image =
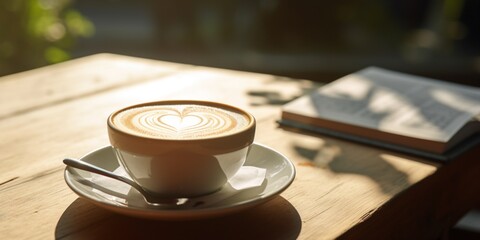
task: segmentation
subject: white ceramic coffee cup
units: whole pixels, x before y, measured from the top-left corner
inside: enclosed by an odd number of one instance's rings
[[[164,101],[145,103],[127,107],[114,112],[108,117],[108,132],[110,141],[115,150],[118,158],[131,178],[147,191],[160,196],[171,198],[192,197],[207,194],[218,190],[238,171],[245,161],[250,147],[254,139],[256,122],[253,116],[245,111],[235,107],[219,103],[203,101],[180,100],[178,101]],[[190,106],[205,106],[222,110],[244,116],[242,126],[234,131],[207,137],[179,139],[145,136],[122,128],[115,124],[116,118],[119,113],[132,109],[154,106],[177,106],[175,105]]]

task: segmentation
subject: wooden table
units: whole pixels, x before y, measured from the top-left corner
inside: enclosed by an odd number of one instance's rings
[[[416,158],[335,139],[290,132],[279,129],[275,121],[279,118],[281,104],[307,92],[318,85],[310,81],[267,75],[179,64],[108,54],[99,54],[51,66],[0,78],[0,239],[103,239],[110,237],[121,239],[139,238],[254,239],[328,239],[336,238],[355,239],[428,239],[443,237],[450,227],[468,210],[480,202],[480,169],[479,148],[474,149],[447,165],[437,165]],[[64,166],[61,160],[65,157],[80,157],[92,150],[109,144],[106,129],[106,118],[113,110],[136,103],[167,99],[198,99],[223,102],[246,109],[255,115],[258,122],[256,141],[274,148],[292,160],[298,172],[293,184],[278,197],[253,209],[219,218],[179,222],[146,220],[118,215],[99,208],[74,194],[65,183],[63,177]]]

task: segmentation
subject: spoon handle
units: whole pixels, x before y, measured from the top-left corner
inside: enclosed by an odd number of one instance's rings
[[[67,158],[63,160],[64,164],[71,167],[83,170],[101,175],[121,181],[128,184],[138,190],[142,193],[144,193],[144,191],[138,184],[131,180],[125,177],[116,174],[84,161],[68,158]]]
[[[116,174],[107,170],[101,168],[97,166],[81,160],[67,158],[62,161],[67,166],[83,170],[101,175],[117,180],[121,181],[131,186],[139,191],[143,196],[147,204],[157,207],[171,208],[188,207],[189,203],[188,199],[167,198],[157,197],[150,194],[146,191],[139,185],[133,181],[125,177]]]

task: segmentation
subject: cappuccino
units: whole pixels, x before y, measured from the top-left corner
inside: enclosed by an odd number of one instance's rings
[[[128,108],[115,114],[112,119],[112,123],[120,130],[131,134],[149,138],[189,140],[194,139],[201,139],[221,136],[235,133],[245,128],[250,124],[251,120],[249,116],[232,108],[210,106],[195,104],[176,104],[166,103],[159,105],[140,106],[132,108]]]
[[[245,161],[250,146],[254,139],[256,122],[252,115],[238,108],[220,103],[189,100],[163,101],[139,104],[121,109],[111,114],[108,119],[108,130],[110,142],[114,148],[118,159],[132,179],[149,192],[169,198],[187,197],[203,195],[218,190],[235,174]]]

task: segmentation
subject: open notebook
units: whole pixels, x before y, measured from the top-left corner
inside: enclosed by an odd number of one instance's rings
[[[280,124],[285,127],[306,130],[375,145],[443,161],[447,161],[468,149],[480,143],[480,88],[460,85],[392,71],[376,67],[370,67],[346,76],[317,89],[313,93],[301,97],[283,106]]]

